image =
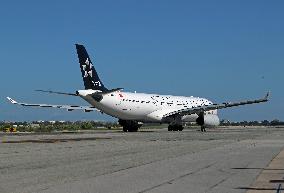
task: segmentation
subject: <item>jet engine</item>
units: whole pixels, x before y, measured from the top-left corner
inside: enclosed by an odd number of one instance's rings
[[[202,112],[202,115],[201,113],[197,119],[196,118],[196,123],[199,125],[207,127],[218,126],[220,123],[219,117],[215,114],[205,114],[205,116]]]

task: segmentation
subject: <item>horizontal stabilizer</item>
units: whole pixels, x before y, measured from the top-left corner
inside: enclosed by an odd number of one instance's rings
[[[71,96],[78,96],[78,94],[74,93],[68,93],[62,92],[52,91],[40,90],[36,90],[34,91],[47,93],[54,94],[68,95]]]

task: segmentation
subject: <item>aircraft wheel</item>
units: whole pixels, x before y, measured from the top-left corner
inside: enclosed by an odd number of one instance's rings
[[[132,128],[128,128],[128,132],[137,132],[138,131],[138,127],[130,127]]]
[[[183,130],[183,126],[181,125],[169,125],[168,127],[168,131],[182,131]]]
[[[184,129],[182,125],[181,124],[178,128],[179,131],[182,131]]]
[[[179,131],[179,127],[178,126],[174,126],[173,129],[173,131]]]

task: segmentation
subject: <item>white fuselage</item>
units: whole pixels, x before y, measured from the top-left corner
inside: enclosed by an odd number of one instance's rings
[[[99,102],[93,99],[90,94],[94,93],[99,91],[91,90],[80,90],[78,92],[80,97],[84,99],[89,103],[104,113],[110,115],[119,119],[128,120],[133,120],[145,122],[164,122],[163,115],[174,110],[178,110],[181,109],[213,104],[212,102],[204,98],[194,97],[173,96],[169,95],[148,94],[142,93],[136,93],[124,92],[118,91],[103,95],[103,99]],[[186,115],[182,117],[181,121],[186,122],[195,122],[198,116],[197,114],[192,114],[190,115]],[[217,115],[217,110],[213,110],[205,112],[207,114],[212,114]]]

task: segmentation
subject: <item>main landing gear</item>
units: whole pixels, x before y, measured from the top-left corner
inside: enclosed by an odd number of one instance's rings
[[[138,130],[141,126],[137,121],[125,120],[120,120],[118,121],[121,126],[123,126],[123,131],[126,132],[137,132]]]
[[[182,125],[169,125],[168,127],[168,131],[182,131],[184,129]]]

